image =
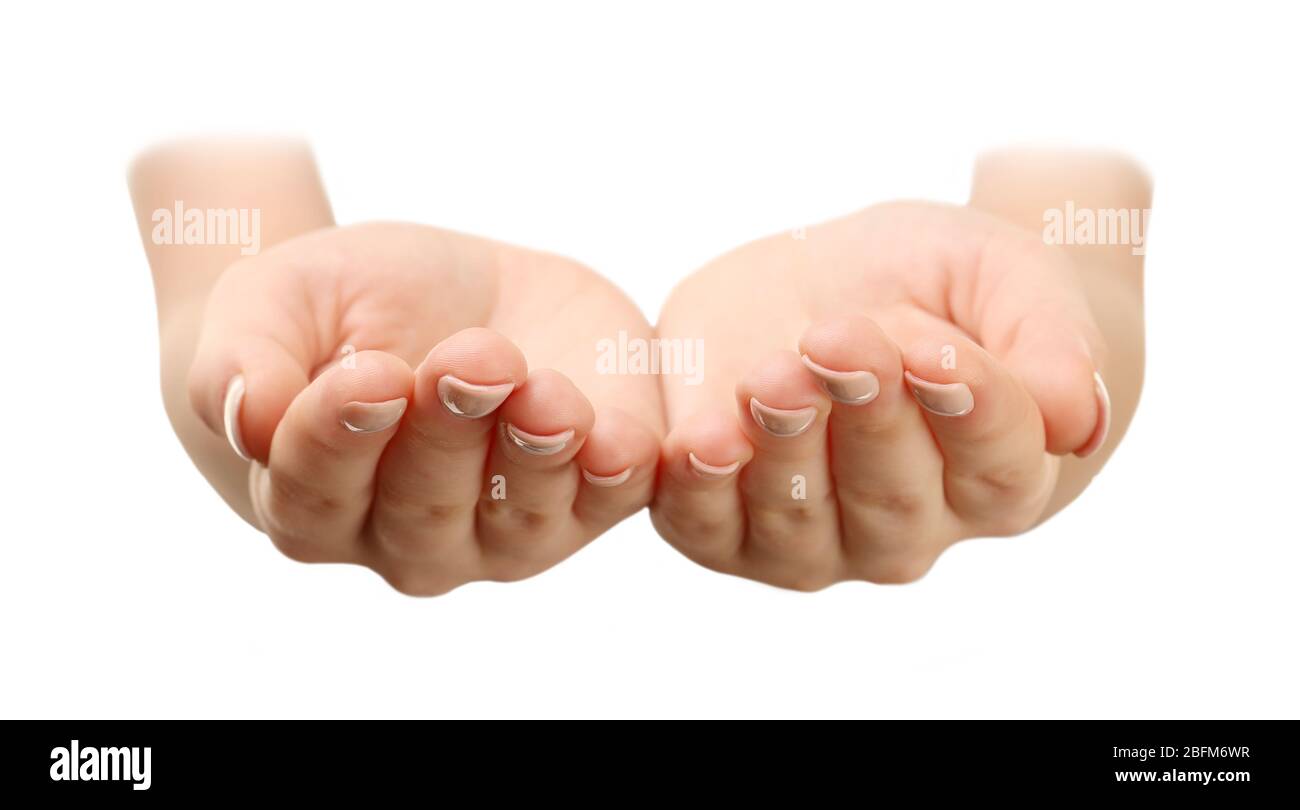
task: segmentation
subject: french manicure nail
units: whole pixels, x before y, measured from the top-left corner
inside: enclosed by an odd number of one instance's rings
[[[923,408],[937,415],[955,417],[967,415],[974,409],[975,403],[973,395],[969,387],[963,383],[940,384],[918,378],[909,371],[905,371],[905,377],[915,397]]]
[[[506,434],[516,446],[528,453],[541,456],[548,456],[560,452],[575,435],[574,430],[569,429],[559,433],[547,435],[532,434],[522,430],[513,425],[507,424],[504,427]]]
[[[737,461],[730,464],[721,466],[711,465],[700,460],[693,452],[688,452],[689,463],[697,474],[704,478],[717,479],[728,477],[739,469],[741,463]]]
[[[397,423],[407,407],[407,399],[402,397],[378,403],[349,402],[341,410],[341,423],[350,431],[356,433],[373,433],[385,430]]]
[[[757,398],[751,397],[750,404],[751,414],[758,425],[773,435],[781,437],[792,437],[800,435],[811,427],[817,416],[817,409],[811,406],[803,408],[789,410],[773,408],[758,401]]]
[[[808,355],[804,354],[801,359],[804,364],[819,380],[829,396],[835,401],[847,405],[864,405],[874,400],[879,393],[880,387],[877,375],[867,371],[835,371],[815,363]]]
[[[629,480],[635,468],[634,466],[628,468],[617,474],[606,476],[595,475],[584,469],[582,471],[582,475],[587,482],[598,487],[615,487],[624,483]]]
[[[223,423],[226,436],[229,443],[238,456],[245,461],[251,461],[251,456],[247,451],[243,442],[240,421],[242,405],[245,393],[245,383],[242,374],[236,374],[228,383],[224,399],[223,416]]]
[[[1109,431],[1111,420],[1111,406],[1109,394],[1104,382],[1099,373],[1094,372],[1095,392],[1097,400],[1098,416],[1096,426],[1092,435],[1086,444],[1075,452],[1076,456],[1082,458],[1089,456],[1095,452],[1104,444]]]
[[[467,382],[446,373],[438,380],[437,389],[440,399],[448,411],[457,416],[468,418],[479,418],[487,415],[500,406],[513,390],[515,384],[481,385]]]

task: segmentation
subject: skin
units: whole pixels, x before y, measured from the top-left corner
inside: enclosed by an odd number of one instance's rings
[[[636,308],[611,284],[575,262],[430,227],[383,223],[334,228],[308,156],[300,146],[292,182],[274,186],[256,179],[284,157],[284,145],[181,144],[144,155],[132,172],[132,189],[154,271],[164,332],[164,391],[174,426],[194,459],[227,500],[291,558],[306,562],[344,562],[370,566],[404,594],[436,595],[473,580],[516,580],[546,570],[649,502],[663,429],[657,382],[651,377],[614,378],[598,374],[593,360],[597,340],[623,331],[649,339],[652,329]],[[187,207],[236,205],[220,192],[235,188],[275,188],[269,196],[242,196],[242,205],[262,208],[264,221],[279,221],[287,210],[315,210],[319,216],[272,228],[260,255],[232,260],[228,250],[150,245],[149,212],[183,198]],[[508,397],[492,412],[474,419],[452,414],[438,396],[437,383],[447,373],[477,385],[515,385]],[[386,429],[360,434],[346,428],[344,417],[353,403],[390,403],[405,399],[402,417]],[[240,413],[240,433],[253,463],[241,462],[224,440],[222,413],[228,383],[240,373],[247,389]],[[503,437],[506,422],[530,434],[574,433],[556,455],[531,455]],[[608,477],[630,469],[630,477],[615,486],[596,486],[581,473]],[[209,257],[213,271],[191,277],[190,252]],[[203,185],[220,175],[219,189]],[[189,167],[221,165],[206,172]]]
[[[239,245],[157,245],[151,237],[154,210],[171,209],[177,199],[194,208],[240,208],[261,210],[261,244],[266,247],[335,222],[313,158],[306,146],[296,141],[190,139],[160,145],[139,156],[131,166],[128,178],[137,221],[154,282],[161,354],[161,383],[164,405],[175,432],[198,469],[228,505],[248,521],[254,521],[248,494],[248,466],[232,453],[223,435],[209,431],[189,404],[187,380],[210,291],[227,267],[241,258]]]
[[[810,229],[797,240],[787,233],[752,243],[714,261],[677,287],[657,325],[660,337],[703,339],[708,359],[704,385],[693,387],[662,377],[669,426],[652,515],[661,534],[688,557],[712,569],[789,588],[812,591],[849,578],[897,584],[920,578],[944,550],[963,538],[1018,534],[1050,517],[1082,491],[1121,439],[1136,407],[1142,376],[1141,260],[1127,247],[1045,246],[1042,213],[1072,199],[1078,207],[1150,208],[1150,185],[1140,169],[1111,155],[1003,152],[980,160],[969,206],[892,202]],[[803,354],[832,371],[872,371],[880,381],[880,395],[864,406],[835,403],[799,358]],[[905,370],[931,383],[965,383],[974,395],[974,409],[962,416],[937,415],[921,407],[904,379]],[[799,436],[775,436],[758,425],[748,406],[753,398],[774,409],[816,409],[815,423]],[[1104,446],[1084,460],[1073,456],[1097,432],[1101,411],[1092,377],[1098,371],[1109,387],[1114,419]],[[732,475],[704,477],[689,463],[689,453],[715,467],[741,463]],[[806,498],[796,498],[795,476],[803,477]]]
[[[846,579],[904,583],[922,575],[944,549],[961,538],[1021,533],[1077,497],[1112,452],[1135,410],[1142,375],[1141,260],[1124,247],[1048,247],[1041,240],[1042,211],[1072,199],[1078,207],[1149,208],[1150,186],[1139,169],[1117,156],[1012,152],[987,155],[978,165],[969,206],[890,203],[808,230],[803,239],[775,236],[729,253],[684,281],[664,308],[657,335],[705,342],[704,384],[688,386],[680,376],[600,374],[594,360],[597,342],[619,334],[648,339],[656,334],[636,308],[606,280],[573,261],[433,228],[387,222],[337,228],[308,149],[296,142],[199,142],[172,143],[143,154],[130,173],[132,192],[158,295],[164,401],[175,430],[198,467],[228,503],[294,560],[368,565],[404,594],[436,595],[473,580],[516,580],[549,568],[648,503],[658,530],[685,555],[711,569],[809,591]],[[242,258],[237,246],[154,245],[150,214],[177,201],[194,208],[258,208],[262,213],[262,252]],[[477,385],[514,385],[495,411],[475,418],[453,415],[438,396],[438,381],[449,375]],[[872,371],[881,393],[865,406],[835,403],[799,359],[801,354],[834,371]],[[919,407],[904,381],[904,370],[936,383],[966,383],[975,409],[962,416],[938,416]],[[813,408],[813,425],[799,436],[774,436],[755,423],[749,403],[754,398],[775,409]],[[1085,460],[1070,455],[1096,435],[1100,414],[1092,372],[1105,377],[1113,405],[1113,424],[1104,446]],[[247,385],[237,422],[249,463],[233,452],[221,420],[229,384],[239,374]],[[531,434],[574,433],[556,455],[529,455],[506,437],[507,424]],[[359,405],[393,412],[391,424],[360,434],[345,424]],[[703,478],[687,460],[690,453],[709,465],[742,465],[730,474]],[[624,481],[600,487],[583,475],[612,476],[631,470]],[[802,476],[805,498],[792,498],[792,477]]]

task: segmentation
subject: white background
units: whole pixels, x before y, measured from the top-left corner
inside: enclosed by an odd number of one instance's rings
[[[546,4],[433,9],[222,2],[209,4],[4,4],[0,13],[0,221],[2,229],[3,540],[0,546],[0,716],[738,716],[1300,716],[1297,578],[1297,231],[1296,20],[1232,9],[1211,17],[1176,4],[854,5]],[[1088,493],[1048,525],[1017,539],[972,541],[951,551],[921,583],[896,588],[854,583],[807,596],[713,574],[691,564],[658,539],[643,512],[551,572],[518,585],[474,584],[432,601],[401,597],[364,568],[301,566],[282,557],[211,494],[173,437],[160,404],[152,292],[124,181],[131,155],[160,137],[211,132],[301,133],[315,145],[339,221],[402,217],[574,255],[622,284],[653,319],[673,283],[712,256],[752,238],[898,196],[963,200],[972,160],[981,148],[1025,142],[1115,146],[1148,164],[1158,188],[1148,256],[1148,382],[1129,437]]]

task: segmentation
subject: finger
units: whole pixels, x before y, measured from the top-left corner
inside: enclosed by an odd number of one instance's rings
[[[590,402],[562,373],[549,369],[532,370],[527,380],[501,408],[487,467],[490,495],[479,502],[477,527],[479,543],[489,567],[496,565],[510,578],[532,574],[564,558],[590,539],[573,518],[573,508],[582,474],[574,462],[596,420]]]
[[[754,457],[741,474],[740,486],[748,522],[745,553],[757,566],[769,569],[795,587],[810,587],[811,580],[831,577],[840,561],[838,520],[826,441],[826,426],[832,400],[792,351],[781,351],[761,361],[736,387],[741,426],[754,449]]]
[[[225,435],[235,453],[246,459],[267,460],[276,426],[295,397],[306,387],[318,362],[317,349],[332,337],[317,331],[329,319],[316,317],[311,289],[303,285],[299,274],[274,250],[233,264],[214,285],[205,312],[203,325],[188,379],[190,403],[201,420],[214,432]]]
[[[401,560],[430,563],[477,554],[473,543],[475,510],[484,488],[484,468],[496,423],[495,412],[528,374],[524,357],[511,341],[489,329],[471,328],[453,334],[434,347],[416,372],[412,401],[398,432],[381,461],[370,528],[376,546]]]
[[[600,533],[649,504],[653,491],[660,442],[650,429],[630,415],[616,408],[611,407],[597,413],[594,426],[577,456],[582,478],[574,505],[574,513],[593,535]]]
[[[695,562],[715,570],[732,572],[736,571],[745,534],[745,512],[739,489],[739,471],[753,458],[753,449],[732,413],[706,411],[683,419],[666,437],[662,449],[656,490],[651,508],[652,521],[661,535],[672,545]]]
[[[1147,220],[1152,202],[1152,179],[1144,168],[1128,156],[1109,151],[1034,149],[1007,149],[985,154],[978,160],[972,181],[970,206],[1036,230],[1044,228],[1044,240],[1051,237],[1044,226],[1047,212],[1068,215],[1061,208],[1098,214],[1098,234],[1112,226],[1101,221],[1103,211],[1117,218],[1121,229],[1115,238],[1084,240],[1058,248],[1071,256],[1080,272],[1099,277],[1085,279],[1090,287],[1112,301],[1124,298],[1140,307]],[[1093,310],[1112,341],[1117,330],[1135,339],[1138,351],[1124,345],[1124,353],[1103,358],[1101,373],[1129,378],[1138,389],[1141,374],[1140,313],[1109,306],[1103,310],[1093,298]],[[1102,413],[1087,444],[1074,452],[1081,457],[1093,454],[1106,439],[1110,426],[1110,399],[1100,375],[1095,382],[1097,406]],[[1131,328],[1112,330],[1114,323],[1139,323],[1136,335]],[[1078,244],[1085,240],[1097,244]]]
[[[1054,485],[1057,460],[1046,454],[1043,421],[1034,400],[1016,378],[986,351],[944,322],[924,316],[895,331],[904,346],[905,379],[923,413],[944,458],[944,490],[951,508],[964,520],[993,533],[1010,533],[1026,529],[1043,509]]]
[[[1071,260],[1063,250],[1043,244],[1041,237],[980,212],[970,211],[971,227],[984,229],[972,296],[954,312],[957,324],[971,334],[1023,384],[1042,414],[1048,451],[1058,454],[1092,452],[1103,439],[1108,418],[1103,383],[1098,372],[1104,366],[1106,349]]]
[[[353,561],[358,557],[359,539],[371,505],[376,466],[406,408],[414,376],[404,360],[381,352],[367,351],[356,354],[348,367],[336,366],[323,373],[292,402],[274,435],[268,465],[254,476],[254,498],[267,533],[281,550],[295,559]]]
[[[834,399],[829,426],[829,447],[846,557],[855,575],[873,582],[888,583],[911,581],[928,569],[937,553],[951,541],[943,492],[943,460],[925,421],[904,384],[901,353],[891,338],[870,318],[857,315],[824,320],[809,327],[799,342],[806,366]]]

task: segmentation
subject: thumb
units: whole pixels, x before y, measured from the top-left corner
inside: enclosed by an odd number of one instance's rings
[[[1077,453],[1085,456],[1099,446],[1109,422],[1109,400],[1099,373],[1105,364],[1106,347],[1071,259],[1062,251],[1044,244],[1036,235],[983,213],[971,212],[986,230],[964,319],[970,324],[960,324],[978,336],[980,342],[1022,381],[1043,414],[1047,450],[1053,454]]]
[[[224,435],[241,458],[266,463],[276,427],[298,393],[307,387],[323,346],[333,346],[333,336],[319,333],[330,320],[316,317],[314,297],[301,264],[283,260],[293,241],[230,266],[212,288],[188,382],[190,403],[201,420],[214,432]]]

